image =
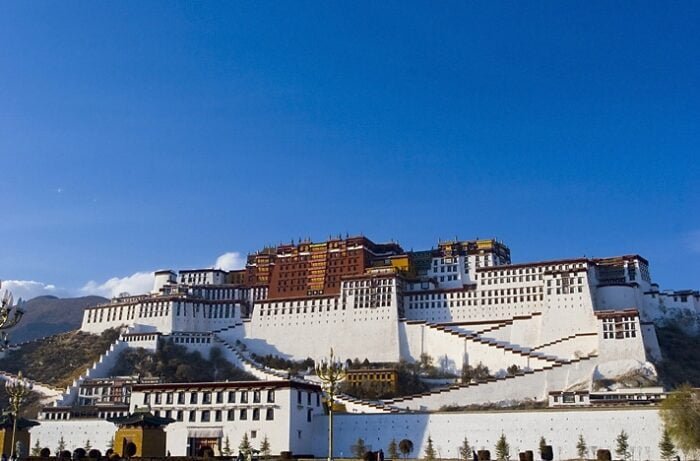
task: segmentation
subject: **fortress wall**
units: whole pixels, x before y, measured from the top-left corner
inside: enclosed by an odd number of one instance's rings
[[[477,322],[481,321],[488,322],[495,319],[509,319],[516,316],[523,316],[528,315],[532,312],[541,310],[542,304],[534,301],[529,302],[506,304],[479,304],[470,306],[466,305],[461,305],[462,300],[457,300],[443,306],[422,308],[411,307],[409,302],[404,302],[405,310],[405,318],[409,320],[424,320],[435,323],[448,322]],[[468,330],[473,327],[467,326],[462,327]],[[481,301],[477,300],[475,302],[479,303]]]
[[[41,425],[30,428],[31,439],[30,443],[33,447],[38,440],[42,448],[49,448],[53,456],[56,453],[60,438],[64,438],[66,449],[72,451],[77,448],[85,446],[85,442],[89,440],[91,446],[99,450],[104,454],[117,429],[115,425],[104,420],[95,418],[91,419],[59,420],[55,421],[51,420],[41,420]]]
[[[594,314],[593,304],[589,291],[584,289],[582,293],[545,295],[546,306],[543,310],[540,333],[538,344],[545,344],[578,333],[587,333],[598,331],[597,319]]]
[[[138,302],[126,305],[108,305],[86,309],[84,313],[81,327],[82,331],[99,334],[106,329],[120,326],[137,324],[151,328],[152,331],[156,331],[166,334],[176,331],[208,331],[225,327],[241,321],[240,305],[236,304],[223,302],[216,304],[196,304],[191,302],[175,301],[168,301],[155,305],[151,304],[145,305]],[[225,306],[229,307],[227,317]]]
[[[328,356],[330,348],[334,349],[335,355],[343,360],[357,358],[361,360],[368,359],[372,362],[396,362],[399,357],[399,344],[396,306],[385,306],[376,308],[324,310],[304,313],[282,313],[268,315],[263,311],[255,311],[251,321],[244,323],[245,331],[245,344],[252,351],[259,355],[272,354],[300,361],[308,357],[318,359]]]
[[[537,460],[539,439],[543,436],[553,447],[555,459],[578,459],[576,448],[578,437],[582,434],[589,449],[587,459],[595,459],[595,449],[608,448],[614,455],[615,439],[622,429],[629,435],[629,443],[635,459],[660,459],[658,444],[661,437],[662,425],[657,408],[652,407],[626,407],[610,409],[581,409],[521,411],[456,412],[450,413],[338,415],[334,418],[335,430],[335,456],[351,456],[350,448],[360,436],[371,450],[383,449],[385,453],[391,440],[410,439],[415,447],[409,457],[422,457],[425,449],[429,435],[440,459],[459,458],[458,449],[466,436],[474,448],[491,450],[491,457],[495,460],[495,445],[501,434],[505,435],[510,446],[510,459],[517,459],[518,451],[533,450]],[[316,427],[316,440],[323,440],[326,426],[319,423]],[[319,445],[316,456],[321,457],[327,454]]]
[[[555,368],[537,371],[533,373],[506,379],[502,379],[492,382],[476,384],[447,392],[431,394],[411,399],[397,401],[391,404],[398,408],[416,410],[436,410],[444,406],[455,405],[460,406],[512,400],[546,400],[548,390],[566,389],[570,386],[585,380],[589,381],[596,363],[595,359],[589,359]]]
[[[87,378],[101,378],[109,376],[111,370],[117,362],[121,352],[129,348],[129,344],[120,336],[100,358],[94,363],[92,367],[87,370],[68,387],[62,396],[55,402],[55,406],[61,406],[72,405],[75,401],[77,397],[80,384]]]
[[[174,316],[171,320],[167,333],[180,331],[189,332],[206,332],[224,328],[234,324],[240,321],[240,315],[225,318],[208,318],[201,311],[193,316],[191,309],[188,309],[187,316],[183,314]]]
[[[152,352],[155,352],[157,349],[159,335],[152,333],[150,334],[144,334],[137,337],[129,337],[126,341],[130,348],[142,348]]]
[[[632,360],[643,362],[647,361],[647,357],[644,342],[640,328],[639,319],[635,317],[636,325],[636,336],[631,338],[615,339],[603,339],[603,331],[602,322],[600,322],[598,338],[599,337],[599,346],[600,356],[606,361],[614,361],[623,360],[627,361]]]
[[[525,347],[535,347],[538,343],[541,333],[542,315],[534,315],[531,313],[525,318],[517,318],[513,319],[513,323],[510,327],[510,335],[507,341],[511,343]],[[489,331],[483,335],[489,336]]]
[[[87,323],[85,317],[80,328],[81,331],[93,334],[100,334],[104,331],[111,328],[119,328],[123,326],[129,326],[134,324],[134,320],[112,320],[108,321],[104,320],[100,322],[95,322]],[[87,315],[87,309],[85,315]]]
[[[631,286],[612,285],[614,286],[609,286],[597,287],[595,290],[596,310],[609,310],[635,308],[641,308],[644,303],[643,294],[638,288]]]
[[[506,324],[499,328],[498,328],[480,333],[483,338],[493,339],[498,341],[510,343],[512,334],[514,330],[510,324]]]
[[[401,358],[418,361],[422,352],[430,355],[434,360],[436,365],[447,356],[450,371],[459,371],[465,362],[473,366],[481,363],[489,367],[490,371],[494,373],[503,370],[512,365],[516,365],[522,368],[540,368],[548,363],[535,357],[529,357],[491,345],[460,337],[431,327],[425,324],[411,324],[403,322],[399,325],[405,332],[406,350],[411,356]]]
[[[422,457],[429,435],[440,458],[459,458],[458,450],[465,436],[475,449],[488,449],[495,457],[495,445],[501,434],[505,435],[511,449],[511,459],[517,459],[518,451],[533,450],[536,456],[540,437],[544,437],[553,447],[555,459],[577,459],[576,444],[581,433],[589,448],[588,459],[593,458],[597,448],[609,448],[614,454],[615,438],[624,429],[629,436],[629,445],[635,459],[659,459],[658,444],[661,437],[662,425],[657,407],[618,407],[594,409],[552,409],[533,411],[498,411],[395,414],[336,414],[334,419],[335,431],[334,457],[351,457],[351,447],[361,436],[370,450],[384,449],[385,454],[391,440],[409,439],[415,445],[411,457]],[[93,447],[99,449],[104,453],[116,429],[112,423],[97,419],[79,419],[64,421],[42,421],[41,425],[30,429],[32,446],[38,440],[41,447],[48,447],[54,453],[62,435],[68,450],[83,446],[88,439]],[[273,425],[266,424],[266,428],[247,425],[244,430],[258,429],[258,436],[268,435],[274,454],[298,437],[296,429],[302,429],[302,440],[314,442],[307,446],[294,446],[295,453],[310,449],[317,458],[327,455],[327,418],[322,415],[314,415],[312,423],[298,426],[296,421],[290,425],[288,420],[275,420]],[[185,455],[187,432],[183,423],[170,425],[166,430],[169,450],[176,456]],[[240,431],[225,421],[223,432],[230,437],[232,448],[240,441]]]
[[[657,361],[663,359],[660,347],[658,341],[655,328],[653,324],[643,324],[641,325],[643,336],[643,343],[647,358],[653,361]]]
[[[503,324],[510,319],[495,319],[491,322],[477,323],[469,323],[457,325],[450,325],[449,328],[454,331],[466,333],[479,333],[484,330],[496,327],[500,324],[498,323]]]
[[[536,351],[544,354],[566,359],[576,358],[578,356],[586,355],[597,352],[599,342],[597,332],[596,334],[587,336],[579,336],[561,341],[554,344],[539,348]]]

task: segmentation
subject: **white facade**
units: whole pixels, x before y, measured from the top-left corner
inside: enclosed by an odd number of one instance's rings
[[[429,435],[440,458],[459,458],[458,448],[466,436],[474,449],[489,449],[493,458],[496,440],[504,433],[511,448],[511,459],[516,458],[519,451],[532,450],[536,452],[541,436],[552,445],[556,461],[577,458],[576,447],[579,435],[583,435],[589,450],[588,458],[595,458],[595,449],[606,448],[614,452],[616,436],[623,430],[629,435],[629,445],[635,459],[660,459],[658,446],[663,426],[657,407],[618,407],[595,408],[556,409],[529,411],[494,411],[381,414],[335,414],[334,457],[351,457],[351,446],[361,437],[369,449],[386,451],[391,440],[410,439],[415,445],[411,458],[421,458]],[[228,438],[235,453],[245,431],[254,449],[259,449],[263,437],[267,436],[273,455],[283,451],[325,457],[327,453],[327,417],[315,408],[315,396],[308,405],[306,394],[302,391],[302,404],[297,403],[298,393],[276,391],[275,406],[291,408],[285,413],[275,414],[274,420],[227,421],[223,412],[221,421],[176,422],[167,426],[167,448],[173,456],[185,456],[193,438],[202,437]],[[104,453],[117,429],[113,424],[101,419],[79,418],[63,421],[42,421],[42,425],[31,428],[32,446],[38,439],[40,446],[56,451],[61,436],[69,450],[85,446],[86,441]],[[233,405],[199,405],[199,413],[206,408],[226,408]],[[307,421],[309,408],[312,412],[311,422]],[[163,409],[167,405],[153,405]],[[181,408],[194,408],[187,404]]]
[[[313,428],[317,418],[324,419],[320,387],[311,384],[288,381],[235,382],[137,385],[132,390],[131,409],[138,407],[149,407],[156,416],[171,417],[177,421],[167,426],[167,450],[174,455],[196,455],[202,439],[215,439],[214,453],[219,456],[227,438],[232,449],[237,453],[237,448],[245,433],[256,450],[266,436],[273,454],[288,451],[298,454],[314,454]]]
[[[698,318],[699,292],[660,292],[650,278],[647,261],[636,255],[602,259],[575,259],[510,265],[510,253],[484,250],[473,254],[455,254],[439,258],[425,251],[418,273],[410,277],[389,267],[372,267],[363,275],[342,278],[339,294],[290,299],[267,299],[267,288],[226,284],[227,273],[213,269],[181,271],[176,277],[172,271],[158,271],[152,295],[118,298],[109,303],[85,309],[82,330],[97,333],[109,327],[128,325],[131,333],[162,333],[206,353],[211,346],[241,342],[248,350],[260,355],[270,354],[292,359],[324,358],[332,346],[337,357],[381,362],[416,361],[424,353],[447,365],[448,370],[458,374],[464,365],[484,364],[496,378],[504,378],[506,369],[515,365],[528,375],[514,378],[528,383],[521,394],[546,399],[547,392],[554,389],[548,377],[566,375],[567,379],[558,384],[588,388],[594,380],[609,379],[636,369],[653,374],[655,369],[649,362],[662,358],[652,323],[670,313]],[[498,398],[499,383],[454,391],[469,401]],[[217,339],[195,344],[193,335],[214,333]]]
[[[614,407],[601,409],[572,409],[529,411],[498,411],[355,415],[338,415],[334,420],[335,430],[334,457],[351,457],[351,446],[361,437],[370,450],[383,449],[386,454],[390,440],[410,439],[414,445],[414,451],[408,456],[419,459],[424,453],[429,435],[440,459],[459,459],[458,450],[465,436],[475,449],[488,449],[495,460],[495,445],[501,434],[505,435],[510,446],[510,459],[517,459],[518,452],[532,450],[537,453],[540,437],[544,436],[553,447],[554,460],[578,459],[576,448],[579,434],[583,435],[589,450],[588,459],[595,459],[595,450],[605,448],[614,453],[616,436],[623,430],[629,435],[629,444],[635,460],[647,460],[660,459],[658,444],[661,438],[662,424],[657,408],[636,408]],[[327,427],[318,426],[317,440],[321,443]],[[316,456],[324,456],[326,452],[320,451]]]

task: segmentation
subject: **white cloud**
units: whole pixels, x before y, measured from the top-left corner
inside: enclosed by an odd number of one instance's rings
[[[66,290],[59,288],[52,284],[46,284],[42,282],[27,280],[3,280],[2,285],[0,289],[0,293],[4,293],[5,290],[9,291],[13,296],[16,303],[20,298],[24,300],[29,300],[36,297],[46,295],[51,295],[60,297],[67,295]]]
[[[693,230],[695,231],[688,232],[685,236],[685,241],[687,248],[691,251],[696,253],[700,253],[700,230]]]
[[[238,252],[227,252],[218,257],[213,268],[228,271],[241,269],[245,267],[246,259]]]
[[[122,278],[114,277],[102,283],[94,281],[89,281],[79,290],[82,295],[97,295],[109,298],[120,295],[122,293],[128,293],[133,295],[149,293],[153,287],[154,276],[153,272],[137,272],[133,274]]]
[[[38,296],[49,295],[60,297],[95,295],[111,298],[124,293],[135,295],[148,293],[153,289],[154,276],[153,272],[136,272],[128,276],[122,277],[113,277],[103,282],[91,280],[81,288],[68,290],[54,285],[36,281],[20,280],[3,280],[0,293],[6,289],[12,293],[15,300],[21,299],[28,300]],[[238,252],[228,252],[218,256],[213,268],[229,271],[245,268],[246,258]]]

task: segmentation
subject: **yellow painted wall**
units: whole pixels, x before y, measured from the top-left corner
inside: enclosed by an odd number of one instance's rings
[[[0,429],[0,453],[5,454],[9,459],[12,451],[11,447],[12,439],[12,428],[8,429]],[[30,444],[30,435],[27,429],[22,430],[17,430],[15,436],[15,442],[22,441],[23,451],[25,455],[29,453],[31,447]]]
[[[161,428],[124,427],[118,429],[115,435],[114,450],[122,456],[126,456],[125,452],[125,448],[128,442],[133,442],[136,446],[136,450],[135,457],[164,457],[166,454],[166,436],[165,431]]]

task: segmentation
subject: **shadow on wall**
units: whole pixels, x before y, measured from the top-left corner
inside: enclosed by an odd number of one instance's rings
[[[300,360],[300,358],[284,353],[275,346],[262,339],[246,338],[245,340],[241,340],[241,349],[246,353],[252,352],[259,356],[272,355],[287,360]],[[303,357],[301,360],[305,359],[307,357]]]
[[[423,458],[425,443],[429,435],[427,431],[430,419],[430,414],[419,414],[405,415],[401,418],[396,418],[395,415],[385,414],[367,415],[370,417],[358,417],[340,414],[336,416],[337,420],[336,427],[342,427],[342,432],[336,432],[334,439],[334,457],[353,458],[353,446],[357,443],[358,439],[362,438],[367,451],[376,451],[383,450],[386,458],[389,445],[393,439],[398,443],[405,438],[413,443],[413,451],[407,454],[407,458]],[[319,424],[315,428],[321,432],[316,433],[316,440],[321,440],[321,436],[327,438],[327,424]],[[324,451],[315,454],[318,458],[327,455],[327,445]]]

